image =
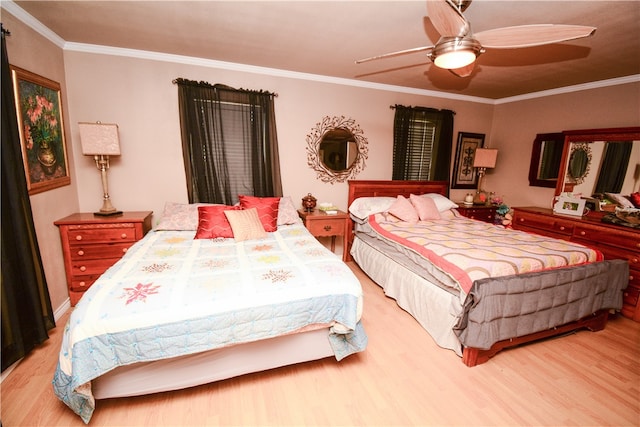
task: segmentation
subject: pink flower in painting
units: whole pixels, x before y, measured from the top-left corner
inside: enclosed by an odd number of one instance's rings
[[[54,103],[43,94],[36,94],[23,100],[23,110],[25,114],[24,126],[25,134],[25,138],[29,149],[33,148],[34,142],[42,146],[46,146],[57,139],[59,134],[58,129],[57,110]]]
[[[143,284],[139,283],[133,288],[124,288],[123,298],[127,297],[126,304],[127,305],[132,302],[138,301],[145,302],[148,296],[154,294],[158,294],[158,290],[161,286],[155,286],[151,283],[147,284]]]

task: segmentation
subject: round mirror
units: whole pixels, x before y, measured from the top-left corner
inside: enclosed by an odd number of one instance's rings
[[[579,144],[574,144],[570,155],[568,169],[568,173],[570,177],[575,184],[579,184],[583,182],[589,171],[591,160],[591,150],[587,143],[581,143]]]
[[[351,167],[357,155],[357,146],[354,135],[348,129],[342,128],[338,128],[328,131],[323,135],[319,147],[319,157],[322,163],[328,168],[335,172],[341,172]]]
[[[316,171],[318,177],[321,181],[330,183],[341,182],[354,177],[365,168],[365,160],[368,156],[368,143],[360,128],[353,119],[342,117],[333,117],[325,116],[322,121],[315,126],[307,137],[307,153],[308,165]]]

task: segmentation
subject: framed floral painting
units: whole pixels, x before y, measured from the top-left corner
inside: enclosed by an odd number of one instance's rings
[[[70,184],[63,120],[60,85],[56,82],[17,67],[11,66],[21,146],[29,194],[34,194]]]
[[[476,148],[483,148],[485,135],[475,133],[459,132],[456,153],[452,183],[452,188],[457,189],[473,189],[477,188],[478,180],[477,170],[473,166]]]

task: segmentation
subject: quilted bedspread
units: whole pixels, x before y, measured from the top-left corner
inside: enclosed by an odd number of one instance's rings
[[[194,240],[194,231],[151,231],[131,248],[124,257],[102,275],[86,293],[74,310],[66,326],[53,383],[55,394],[88,423],[95,406],[90,381],[118,366],[179,356],[278,336],[321,325],[331,326],[330,341],[338,360],[366,348],[367,337],[360,323],[362,308],[362,291],[358,280],[346,264],[325,248],[300,224],[281,227],[264,239],[236,243],[233,239]]]
[[[600,252],[582,245],[558,239],[517,231],[462,217],[422,221],[413,224],[406,222],[387,222],[382,215],[374,215],[369,218],[369,225],[382,237],[401,244],[424,257],[449,276],[457,287],[465,294],[469,293],[474,281],[486,278],[492,278],[525,273],[560,267],[571,266],[602,260],[603,256]]]

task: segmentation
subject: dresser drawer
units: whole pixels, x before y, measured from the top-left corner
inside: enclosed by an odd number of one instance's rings
[[[529,213],[516,210],[515,213],[514,225],[539,229],[543,230],[547,233],[539,233],[553,237],[557,234],[571,235],[574,228],[573,222],[559,218],[534,214],[529,214]]]
[[[308,221],[306,225],[311,234],[315,236],[329,236],[342,235],[346,232],[345,226],[346,226],[344,218],[329,219],[325,218],[324,220],[318,221],[314,220]]]
[[[626,232],[620,226],[616,227],[610,227],[586,226],[579,224],[577,224],[574,229],[574,233],[573,234],[576,238],[588,240],[598,244],[605,244],[619,247],[634,251],[640,252],[640,234]]]
[[[134,242],[130,242],[128,243],[119,243],[95,245],[89,245],[85,244],[77,245],[73,245],[70,249],[71,260],[76,261],[87,259],[120,258],[127,252],[128,248],[132,246]]]
[[[635,311],[637,306],[640,299],[640,288],[630,284],[623,292],[623,306],[622,311],[623,315],[627,317],[634,318]]]
[[[93,228],[89,229],[84,228],[76,229],[70,228],[68,231],[68,238],[71,245],[90,243],[128,242],[132,242],[136,241],[136,231],[132,223],[129,227],[120,223],[118,227]]]
[[[94,274],[96,275],[91,275],[72,277],[71,283],[70,290],[76,292],[83,292],[87,290],[100,276],[100,274]]]
[[[72,281],[78,276],[88,275],[101,274],[118,261],[121,258],[110,258],[106,259],[83,260],[75,261],[71,261],[71,267]]]

